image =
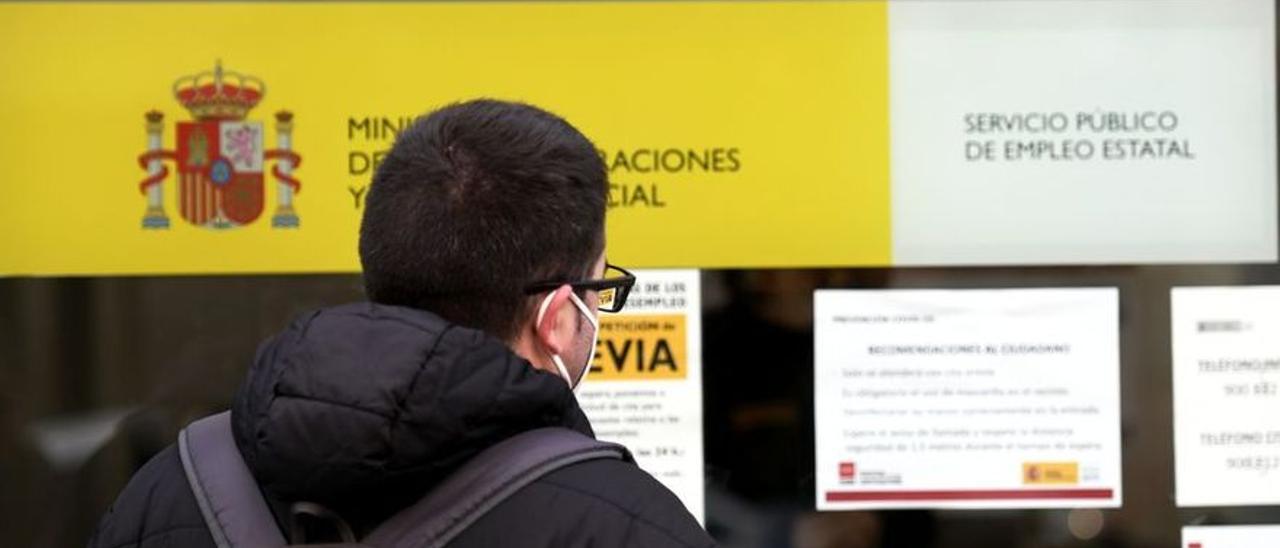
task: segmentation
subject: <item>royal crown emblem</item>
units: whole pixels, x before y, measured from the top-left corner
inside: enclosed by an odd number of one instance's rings
[[[143,229],[168,229],[169,221],[164,208],[163,182],[170,172],[163,161],[174,160],[177,168],[177,202],[182,218],[194,225],[212,229],[229,229],[253,223],[264,209],[264,166],[268,160],[276,162],[271,174],[277,179],[277,209],[271,220],[274,228],[298,228],[299,219],[293,207],[293,198],[300,190],[300,183],[291,173],[300,165],[301,157],[291,150],[292,114],[286,110],[276,113],[276,149],[265,150],[263,123],[246,119],[249,113],[265,96],[266,86],[260,78],[223,70],[219,61],[214,69],[178,79],[172,89],[174,96],[191,114],[193,121],[181,121],[176,124],[176,150],[163,149],[164,114],[156,109],[146,113],[147,151],[138,157],[139,164],[149,174],[139,185],[147,200],[147,208],[142,221]]]

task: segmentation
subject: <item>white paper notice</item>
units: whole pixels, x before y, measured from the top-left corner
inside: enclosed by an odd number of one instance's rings
[[[817,506],[821,510],[881,508],[1011,508],[1118,507],[1121,503],[1118,329],[1118,290],[1111,288],[991,290],[822,290],[815,292],[815,380]]]
[[[1178,506],[1253,505],[1280,504],[1280,286],[1251,287],[1199,287],[1173,288],[1171,297],[1176,489]]]
[[[1280,526],[1240,525],[1242,526],[1190,526],[1182,528],[1182,544],[1184,548],[1273,548],[1280,547]]]
[[[700,279],[698,270],[646,270],[634,272],[638,279],[621,314],[600,314],[601,330],[593,367],[577,396],[599,439],[628,446],[640,466],[673,491],[700,522],[704,521],[704,467],[702,420]]]
[[[1275,0],[1057,0],[1011,0],[989,1],[922,0],[889,2],[890,97],[893,251],[895,265],[1275,261],[1277,257]]]

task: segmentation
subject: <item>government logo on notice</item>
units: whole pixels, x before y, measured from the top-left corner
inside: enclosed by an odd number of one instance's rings
[[[263,123],[245,118],[264,96],[267,88],[259,78],[223,70],[219,61],[214,69],[178,79],[171,88],[175,98],[190,112],[193,120],[176,123],[175,151],[163,149],[164,114],[156,109],[146,113],[148,148],[137,160],[148,175],[139,185],[147,200],[147,208],[141,224],[144,229],[168,229],[170,222],[165,210],[163,182],[170,172],[163,161],[173,159],[177,168],[177,202],[180,216],[193,225],[217,230],[249,225],[263,213],[265,198],[264,167],[268,161],[275,161],[272,173],[277,181],[277,208],[271,220],[274,228],[298,228],[299,219],[293,207],[293,197],[300,191],[300,183],[291,172],[300,165],[301,157],[291,150],[292,114],[287,111],[276,112],[276,148],[266,150]]]

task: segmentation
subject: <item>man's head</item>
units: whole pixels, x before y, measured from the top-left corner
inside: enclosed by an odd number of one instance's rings
[[[537,365],[546,355],[579,345],[563,342],[581,334],[584,322],[567,286],[530,296],[524,289],[535,282],[580,280],[599,276],[603,269],[604,225],[607,189],[606,170],[592,143],[563,119],[533,106],[490,100],[479,100],[450,105],[425,115],[401,133],[376,172],[367,200],[360,235],[360,253],[367,295],[374,302],[429,310],[452,322],[483,330],[506,341]],[[595,314],[594,295],[580,291],[576,296]],[[540,327],[535,317],[544,302],[549,302]],[[544,335],[551,340],[530,340]]]

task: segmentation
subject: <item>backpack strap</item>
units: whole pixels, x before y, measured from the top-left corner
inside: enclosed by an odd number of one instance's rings
[[[597,459],[619,459],[633,463],[631,455],[624,446],[598,441],[568,428],[549,427],[522,432],[479,453],[413,505],[401,511],[379,526],[360,542],[381,548],[427,547],[443,547],[489,511],[522,488],[553,471],[580,462]]]
[[[179,433],[178,447],[181,461],[189,484],[215,544],[220,548],[259,547],[272,547],[285,546],[286,542],[255,481],[235,443],[232,433],[229,410],[195,421]]]

